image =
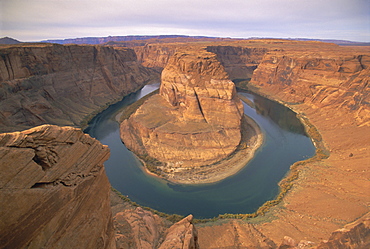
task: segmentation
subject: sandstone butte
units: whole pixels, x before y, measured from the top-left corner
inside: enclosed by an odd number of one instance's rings
[[[48,122],[61,125],[78,124],[96,110],[136,89],[152,77],[153,69],[160,72],[172,55],[186,47],[201,48],[216,54],[231,79],[241,81],[239,85],[250,89],[284,104],[317,129],[315,140],[327,157],[296,165],[297,178],[292,182],[292,187],[277,205],[269,208],[263,216],[245,220],[232,218],[193,226],[189,216],[173,228],[179,228],[171,235],[168,228],[173,224],[150,211],[131,206],[113,193],[109,196],[109,185],[102,164],[108,155],[108,149],[75,128],[43,126],[26,131],[1,134],[1,155],[0,159],[1,197],[1,248],[89,248],[90,242],[102,248],[154,248],[177,238],[189,238],[180,242],[188,248],[241,248],[332,248],[369,248],[369,160],[370,156],[369,65],[370,52],[368,47],[345,47],[317,42],[304,42],[277,40],[249,40],[232,42],[152,44],[134,48],[126,53],[115,53],[117,49],[94,46],[67,46],[36,44],[1,47],[0,71],[1,79],[1,131],[19,130]],[[75,99],[68,101],[68,94],[61,94],[72,90],[82,98],[86,103],[95,103],[76,116],[71,108],[61,108],[60,97],[67,103],[74,103]],[[128,69],[121,76],[133,84],[128,91],[123,83],[113,91],[86,91],[90,89],[103,89],[115,81],[117,75],[113,69],[118,67]],[[134,55],[129,63],[137,74],[133,75],[126,63],[128,54]],[[45,97],[53,88],[57,90],[50,99]],[[102,80],[95,86],[94,75]],[[40,104],[35,106],[27,105],[33,101]],[[112,243],[112,237],[116,237],[116,244]],[[101,102],[94,98],[97,93]],[[52,113],[59,113],[59,119]]]
[[[186,183],[203,183],[202,175],[208,181],[213,181],[206,176],[218,166],[203,167],[223,160],[235,152],[241,142],[242,134],[241,130],[244,113],[242,104],[236,92],[235,84],[229,79],[223,67],[217,59],[215,54],[199,49],[194,51],[190,50],[175,53],[169,60],[162,73],[160,90],[159,94],[152,96],[127,119],[120,124],[121,138],[128,148],[144,159],[148,156],[162,162],[162,166],[158,166],[154,169],[157,174],[171,181]],[[217,168],[217,174],[223,176],[223,171]],[[202,168],[200,174],[193,169]]]

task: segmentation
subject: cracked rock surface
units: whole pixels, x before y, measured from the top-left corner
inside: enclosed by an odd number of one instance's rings
[[[1,220],[0,227],[0,244],[6,248],[115,248],[114,233],[109,197],[110,186],[102,163],[109,157],[109,149],[98,141],[85,134],[80,130],[75,128],[44,125],[20,132],[0,134],[0,197],[2,204],[0,211]]]

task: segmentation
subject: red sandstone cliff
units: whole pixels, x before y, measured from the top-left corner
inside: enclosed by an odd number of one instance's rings
[[[222,45],[217,46],[208,46],[206,51],[212,52],[216,54],[218,59],[222,64],[229,75],[231,79],[250,79],[254,71],[257,67],[261,61],[264,55],[268,50],[267,48],[253,47],[232,46]]]
[[[177,52],[179,45],[161,44],[149,44],[144,46],[134,47],[134,50],[137,56],[138,60],[143,66],[155,69],[160,73],[167,64],[171,56],[176,52]]]
[[[250,47],[246,47],[243,45],[238,46],[238,43],[233,44],[221,42],[222,43],[209,43],[213,44],[202,48],[217,55],[217,59],[223,66],[225,70],[229,75],[231,79],[251,79],[253,72],[257,67],[261,61],[265,53],[266,53],[270,50],[266,47],[254,46],[253,42]],[[140,63],[146,67],[152,68],[160,72],[167,64],[171,56],[185,48],[194,47],[201,48],[203,47],[194,43],[173,43],[171,44],[148,44],[144,46],[133,47]]]
[[[7,46],[0,48],[1,57],[0,62],[0,131],[12,131],[27,128],[46,123],[64,125],[73,125],[78,126],[85,123],[91,116],[109,104],[119,100],[124,96],[144,86],[150,79],[157,78],[155,74],[142,66],[136,61],[136,56],[133,50],[129,49],[98,46],[57,45],[36,44],[32,45]]]
[[[314,108],[320,108],[334,105],[338,108],[343,108],[354,114],[353,117],[359,126],[366,125],[370,125],[370,89],[368,85],[370,76],[370,56],[362,52],[350,53],[345,50],[338,49],[338,51],[330,51],[326,50],[314,52],[306,51],[284,51],[270,52],[264,56],[263,60],[254,73],[251,84],[277,93],[279,99],[284,102],[298,104],[304,103]]]

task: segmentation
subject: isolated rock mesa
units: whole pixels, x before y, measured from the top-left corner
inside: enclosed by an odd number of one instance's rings
[[[109,149],[98,141],[85,134],[81,130],[69,127],[60,127],[48,125],[44,125],[20,132],[0,134],[0,196],[1,204],[0,243],[2,248],[115,248],[114,231],[110,201],[110,185],[105,173],[103,163],[109,156]]]
[[[217,59],[215,54],[200,49],[195,51],[177,52],[169,61],[162,73],[160,94],[153,96],[144,103],[130,118],[123,121],[120,126],[121,138],[128,148],[141,156],[148,156],[166,164],[161,170],[166,172],[177,171],[183,168],[192,168],[215,163],[227,157],[235,151],[241,140],[241,126],[243,114],[243,106],[236,93],[235,85],[229,79],[223,67]]]

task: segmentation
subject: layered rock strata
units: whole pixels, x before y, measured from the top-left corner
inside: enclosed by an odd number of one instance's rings
[[[148,45],[135,47],[133,48],[137,56],[138,60],[143,66],[147,67],[152,68],[160,72],[162,71],[167,64],[171,56],[172,56],[176,53],[179,48],[179,45],[173,45],[167,44],[163,45],[157,44],[146,44]]]
[[[159,248],[160,249],[174,248],[193,249],[199,249],[197,231],[192,223],[193,217],[191,214],[180,221],[171,226],[168,230],[165,237],[164,241]]]
[[[109,157],[109,149],[98,141],[85,134],[80,130],[75,128],[44,125],[26,131],[0,134],[0,197],[1,203],[0,214],[1,218],[0,229],[0,248],[116,248],[114,238],[115,232],[113,226],[109,195],[110,191],[110,186],[102,163]]]
[[[253,72],[257,67],[261,61],[265,53],[266,53],[270,50],[265,47],[261,47],[252,43],[250,47],[246,47],[244,44],[232,43],[216,42],[209,46],[201,47],[197,46],[199,48],[207,50],[208,52],[215,53],[219,62],[221,63],[231,79],[251,79]],[[174,43],[172,44],[148,44],[144,46],[138,46],[133,48],[137,54],[138,60],[143,66],[151,68],[161,72],[168,62],[171,56],[187,47],[196,47],[196,43],[180,44],[182,43]]]
[[[99,46],[90,46],[38,44],[6,46],[0,47],[0,132],[6,132],[20,130],[47,123],[51,124],[79,126],[84,124],[92,115],[113,102],[120,100],[126,95],[141,88],[150,80],[157,77],[156,74],[138,63],[135,52],[131,49]]]
[[[266,48],[252,47],[232,46],[222,45],[224,46],[218,45],[220,46],[208,46],[206,51],[212,52],[216,54],[218,59],[222,64],[229,75],[231,79],[248,79],[252,78],[252,74],[257,67],[261,61],[264,55],[269,50]]]
[[[221,64],[217,60],[215,54],[200,50],[175,53],[162,73],[160,94],[150,98],[128,119],[122,122],[120,127],[122,140],[129,149],[140,155],[147,155],[167,164],[161,169],[166,172],[212,164],[225,158],[235,151],[241,140],[241,124],[243,113],[243,106],[236,93],[235,86],[229,79]]]
[[[370,74],[370,54],[358,52],[354,53],[338,49],[338,51],[325,50],[314,53],[299,51],[284,51],[270,52],[266,54],[258,68],[254,73],[251,84],[277,93],[281,101],[294,104],[300,104],[304,103],[314,108],[321,108],[331,106],[346,110],[354,115],[353,117],[359,126],[370,125],[370,89],[368,85]]]

